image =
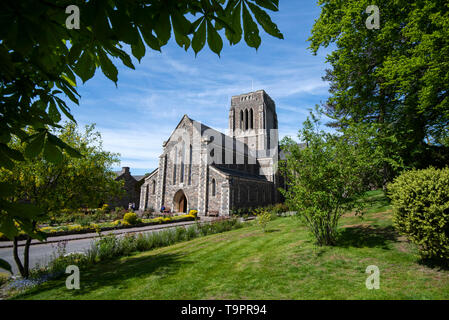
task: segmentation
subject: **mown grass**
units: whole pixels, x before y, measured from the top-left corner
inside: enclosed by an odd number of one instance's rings
[[[269,223],[268,228],[269,232],[265,233],[256,225],[220,234],[212,235],[96,265],[89,269],[81,272],[81,290],[66,290],[64,278],[52,281],[16,297],[20,299],[449,299],[449,271],[420,264],[416,248],[397,235],[391,225],[391,210],[382,192],[371,192],[364,200],[369,206],[363,220],[349,212],[341,220],[341,234],[337,247],[317,247],[307,229],[295,217],[279,218]],[[377,265],[380,270],[380,290],[368,290],[364,284],[368,275],[365,271],[368,265]]]

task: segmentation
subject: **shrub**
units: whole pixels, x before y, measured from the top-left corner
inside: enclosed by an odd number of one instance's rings
[[[123,220],[124,223],[127,224],[133,225],[138,223],[139,221],[137,214],[133,212],[129,212],[124,215]]]
[[[137,250],[137,242],[136,238],[134,234],[126,234],[122,237],[121,237],[117,243],[118,245],[117,251],[116,255],[129,255]]]
[[[6,273],[0,272],[0,287],[7,282],[10,277],[10,275]]]
[[[257,220],[256,220],[260,227],[262,228],[263,232],[266,232],[266,227],[269,222],[270,222],[272,218],[272,214],[269,212],[265,210],[261,212],[260,212],[258,216],[257,215]]]
[[[272,210],[275,214],[279,215],[288,211],[290,211],[289,210],[288,206],[284,203],[277,203],[277,204],[273,206]]]
[[[87,260],[87,256],[83,253],[67,253],[69,254],[60,255],[53,258],[50,262],[47,267],[47,271],[51,274],[55,275],[62,274],[65,272],[67,266],[72,265],[76,265],[80,267],[87,265],[88,261]]]
[[[100,239],[93,242],[90,248],[85,253],[78,253],[66,254],[66,242],[57,243],[56,253],[54,253],[47,267],[41,269],[39,268],[31,270],[33,275],[46,275],[44,274],[64,275],[65,268],[69,265],[74,264],[80,267],[86,267],[95,263],[130,254],[137,251],[145,251],[160,247],[168,246],[182,241],[194,239],[201,235],[200,230],[202,228],[204,234],[210,234],[222,232],[242,227],[242,224],[236,219],[229,219],[210,224],[200,225],[191,225],[187,227],[180,227],[142,234],[134,235],[117,236],[113,234],[100,237]]]
[[[196,238],[198,234],[198,228],[197,230],[196,226],[190,226],[186,228],[186,240],[190,240]]]
[[[155,212],[155,211],[153,207],[149,207],[148,209],[144,211],[143,216],[147,218],[149,218],[153,216]]]
[[[84,217],[76,218],[75,222],[82,226],[82,227],[86,227],[90,226],[90,225],[93,221],[93,219],[91,217],[87,216]]]
[[[388,186],[388,193],[392,201],[394,226],[400,234],[404,235],[412,242],[418,245],[422,257],[427,258],[441,258],[445,259],[449,258],[449,168],[439,170],[434,168],[429,168],[422,170],[415,170],[406,172],[396,178],[394,182]]]
[[[175,237],[177,242],[185,241],[187,232],[185,228],[181,227],[177,227],[176,230],[176,235]]]
[[[118,255],[119,247],[119,241],[115,235],[114,234],[110,234],[101,238],[95,244],[97,248],[96,253],[97,251],[97,256],[100,261],[110,259]]]
[[[108,213],[108,211],[109,213],[111,209],[108,204],[103,204],[102,208],[101,208],[103,211]]]
[[[126,210],[124,208],[120,207],[115,207],[113,212],[112,213],[116,220],[117,219],[122,219],[126,213]]]
[[[265,208],[263,207],[257,207],[253,209],[252,208],[251,214],[255,216],[257,216],[261,214],[265,211]]]
[[[313,234],[318,245],[335,245],[338,234],[338,223],[342,214],[360,204],[356,201],[365,193],[366,187],[363,181],[369,172],[376,171],[375,160],[371,144],[372,134],[371,130],[350,131],[342,130],[341,134],[329,133],[319,129],[318,119],[314,116],[305,121],[302,129],[299,133],[298,138],[306,143],[304,147],[288,137],[284,138],[282,142],[282,149],[285,153],[286,159],[279,162],[279,169],[286,179],[288,188],[280,190],[290,208],[297,212],[298,217],[302,219]]]
[[[201,236],[205,236],[209,234],[211,234],[211,223],[207,223],[203,224],[197,223],[196,227],[197,227],[198,232]]]
[[[190,210],[189,213],[189,215],[194,216],[192,217],[197,218],[198,211],[196,210]]]

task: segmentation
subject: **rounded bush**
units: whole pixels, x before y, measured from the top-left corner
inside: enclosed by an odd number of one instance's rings
[[[196,210],[190,210],[189,212],[189,216],[190,215],[196,218],[198,213],[198,211]]]
[[[422,170],[415,170],[406,172],[399,176],[388,188],[389,197],[391,198],[393,210],[393,220],[395,227],[399,233],[406,236],[409,240],[418,245],[421,255],[426,258],[438,258],[449,259],[449,168],[441,169],[429,168]]]
[[[139,221],[137,214],[133,212],[129,212],[125,214],[123,218],[123,221],[127,224],[133,225],[138,223]]]

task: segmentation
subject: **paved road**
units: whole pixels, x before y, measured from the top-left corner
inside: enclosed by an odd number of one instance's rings
[[[34,267],[37,263],[41,266],[47,264],[53,253],[56,253],[56,247],[57,243],[45,243],[37,245],[31,245],[29,254],[30,258],[30,267]],[[94,239],[85,239],[68,241],[66,247],[67,252],[77,252],[84,251],[89,248]],[[17,274],[17,267],[14,261],[13,256],[13,248],[0,248],[0,258],[1,258],[9,262],[13,269],[14,274]],[[18,251],[23,263],[23,253],[24,247],[20,246]]]
[[[90,248],[95,239],[93,238],[97,234],[85,234],[77,236],[85,238],[69,240],[69,236],[58,237],[52,238],[48,238],[49,241],[55,241],[51,243],[40,243],[34,242],[30,247],[30,267],[32,268],[38,264],[42,266],[47,264],[51,258],[57,251],[57,244],[63,241],[66,241],[66,253],[75,252],[83,252]],[[164,229],[171,228],[182,225],[187,226],[196,222],[183,222],[179,223],[161,226],[155,226],[138,228],[115,230],[108,233],[122,234],[127,233],[146,233],[157,232]],[[1,258],[9,262],[13,268],[14,275],[18,272],[16,265],[13,258],[13,251],[12,247],[4,247],[12,243],[3,243],[0,247],[0,258]],[[24,248],[23,246],[19,246],[19,255],[23,262],[23,252]]]

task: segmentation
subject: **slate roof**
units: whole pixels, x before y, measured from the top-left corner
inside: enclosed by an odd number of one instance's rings
[[[122,171],[113,171],[113,172],[116,177],[116,178],[120,176],[121,176],[121,174],[125,173]]]
[[[133,177],[136,181],[140,181],[146,177],[145,175],[131,175],[131,177]],[[113,171],[113,172],[116,177],[116,179],[120,177],[120,176],[126,172],[122,171]]]
[[[226,175],[231,176],[239,177],[243,178],[256,180],[263,181],[269,181],[263,176],[255,175],[247,172],[234,170],[226,168],[215,166],[217,165],[213,165],[214,168],[219,171]]]

